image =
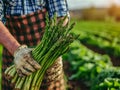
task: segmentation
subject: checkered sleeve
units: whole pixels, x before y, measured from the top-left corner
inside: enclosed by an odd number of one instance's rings
[[[64,16],[68,15],[69,17],[69,12],[67,2],[66,0],[48,0],[48,11],[51,18],[55,13],[56,13],[58,17]]]
[[[3,14],[4,14],[3,8],[4,8],[3,4],[3,0],[0,0],[0,21],[2,21],[4,16]]]

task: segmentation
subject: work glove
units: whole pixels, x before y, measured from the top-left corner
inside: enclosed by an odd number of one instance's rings
[[[19,76],[24,77],[22,76],[27,76],[31,74],[37,70],[41,68],[41,67],[32,57],[31,53],[32,49],[27,47],[26,45],[22,45],[15,51],[14,56],[14,62],[16,69],[17,72]]]

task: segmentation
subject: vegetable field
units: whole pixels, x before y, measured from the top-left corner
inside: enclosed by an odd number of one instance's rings
[[[87,21],[87,22],[82,21],[80,22],[76,22],[78,23],[74,29],[75,29],[74,32],[76,33],[80,33],[80,35],[79,39],[81,42],[81,43],[85,45],[89,48],[93,50],[98,52],[99,53],[103,54],[107,54],[111,57],[112,61],[114,58],[116,61],[115,63],[113,60],[113,64],[115,65],[119,65],[120,63],[119,61],[120,57],[120,34],[119,36],[120,32],[120,23],[116,23],[100,22],[96,22],[92,21],[94,22],[89,21],[91,22]]]
[[[74,28],[72,33],[76,34],[80,34],[79,38],[70,45],[70,47],[69,51],[65,54],[63,55],[64,67],[65,75],[67,83],[67,90],[120,90],[120,66],[119,68],[120,62],[120,23],[111,22],[107,22],[87,21],[83,21],[73,20],[76,21],[76,24]],[[0,55],[2,50],[2,49],[0,46]],[[1,55],[0,57],[1,59]],[[0,65],[1,67],[1,63]]]
[[[120,66],[119,68],[120,62],[120,35],[119,37],[120,29],[120,23],[103,22],[91,21],[76,21],[76,25],[73,31],[74,34],[80,34],[79,39],[71,45],[71,47],[68,53],[63,56],[65,64],[67,63],[67,66],[65,67],[67,76],[68,78],[68,90],[120,90]],[[67,69],[69,66],[69,70]]]

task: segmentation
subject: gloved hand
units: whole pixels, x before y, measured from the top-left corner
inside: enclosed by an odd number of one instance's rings
[[[27,76],[31,74],[37,70],[41,68],[41,67],[32,57],[31,53],[32,49],[27,47],[26,45],[22,45],[15,51],[14,56],[14,62],[18,75],[22,77],[25,76]]]

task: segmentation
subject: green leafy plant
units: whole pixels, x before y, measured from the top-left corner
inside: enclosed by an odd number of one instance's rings
[[[101,55],[94,52],[88,49],[82,45],[81,46],[80,42],[77,42],[77,41],[73,43],[72,42],[71,47],[68,53],[64,55],[64,59],[68,61],[70,64],[70,70],[72,73],[71,77],[68,78],[71,80],[81,80],[85,83],[86,83],[87,86],[91,86],[91,83],[96,76],[103,70],[108,68],[112,66],[112,64],[109,57],[106,55]]]
[[[111,68],[103,70],[94,80],[92,85],[91,90],[119,90],[120,88],[120,69],[119,71],[120,68],[115,68],[111,67]]]

